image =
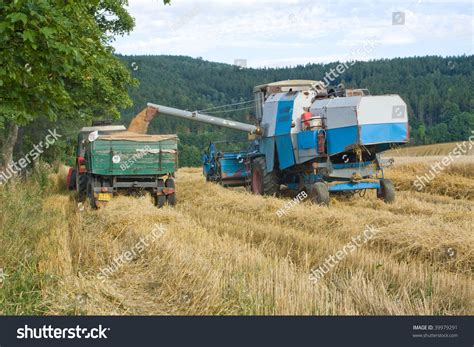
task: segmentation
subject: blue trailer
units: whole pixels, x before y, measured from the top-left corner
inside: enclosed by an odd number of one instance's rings
[[[408,120],[406,103],[397,95],[387,95],[371,96],[366,89],[328,89],[319,81],[293,80],[272,83],[255,87],[256,121],[253,125],[149,103],[148,106],[155,107],[159,113],[235,129],[248,132],[250,140],[247,148],[237,151],[219,151],[219,143],[211,143],[203,158],[203,173],[207,180],[218,182],[225,186],[246,186],[255,194],[277,194],[282,185],[296,192],[306,190],[317,204],[328,205],[330,193],[343,192],[349,193],[364,192],[369,189],[376,190],[378,197],[391,204],[395,198],[394,184],[384,176],[380,153],[395,145],[408,143]]]

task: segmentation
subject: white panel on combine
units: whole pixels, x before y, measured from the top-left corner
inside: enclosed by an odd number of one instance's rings
[[[357,125],[357,116],[356,107],[349,107],[327,108],[327,116],[326,114],[327,119],[326,123],[327,125],[327,129],[340,128],[350,126]]]
[[[325,117],[327,129],[339,128],[356,125],[357,123],[357,116],[356,111],[361,98],[360,96],[356,96],[352,97],[344,97],[329,99],[324,99],[315,101],[312,106],[311,111],[313,115]]]
[[[287,93],[279,93],[277,94],[273,94],[268,97],[265,102],[263,106],[263,115],[261,124],[264,129],[266,129],[265,136],[274,136],[275,134],[276,119],[278,110],[278,102],[281,97]]]
[[[311,101],[315,94],[314,92],[299,92],[297,96],[295,97],[293,107],[293,114],[292,118],[296,126],[291,129],[291,133],[297,133],[302,131],[302,126],[301,117],[304,112],[304,107],[311,107]],[[295,148],[297,146],[294,144]]]
[[[407,123],[407,111],[405,102],[397,95],[383,95],[381,96],[365,96],[343,97],[328,99],[318,100],[314,102],[311,108],[312,114],[316,116],[322,116],[326,118],[326,124],[328,129],[340,128],[348,126],[357,125],[395,123]]]
[[[383,95],[381,96],[370,96],[362,97],[358,110],[358,114],[359,124],[363,125],[368,124],[395,123],[407,123],[407,111],[405,102],[397,95]]]
[[[316,149],[309,150],[305,151],[300,150],[298,147],[297,133],[302,132],[302,126],[301,117],[304,112],[304,107],[311,107],[312,98],[314,97],[315,93],[313,92],[299,92],[297,96],[295,97],[293,107],[293,112],[292,119],[295,125],[291,130],[291,138],[294,155],[295,160],[297,164],[301,163],[316,156]]]
[[[319,99],[314,102],[311,107],[311,112],[315,115],[319,116],[320,115],[316,113],[319,112],[323,112],[328,103],[332,100],[330,99]]]

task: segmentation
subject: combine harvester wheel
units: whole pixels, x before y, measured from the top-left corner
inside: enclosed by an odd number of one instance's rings
[[[259,157],[254,159],[252,163],[252,171],[251,190],[254,194],[261,195],[274,195],[278,193],[280,187],[277,176],[275,171],[268,173],[266,171],[265,157]]]
[[[329,192],[328,188],[326,184],[321,182],[315,182],[313,186],[312,193],[314,202],[318,205],[327,206],[329,206],[330,198]]]
[[[380,189],[377,190],[377,197],[382,200],[386,203],[393,203],[395,200],[395,189],[394,185],[392,181],[388,179],[381,179],[380,182]]]

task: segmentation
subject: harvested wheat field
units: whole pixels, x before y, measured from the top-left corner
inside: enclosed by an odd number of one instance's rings
[[[466,153],[470,155],[474,155],[474,148],[471,147],[470,149],[466,151],[466,148],[468,144],[468,140],[463,142],[452,142],[431,144],[427,145],[411,146],[403,146],[389,150],[390,151],[385,152],[388,156],[411,157],[417,157],[434,156],[447,155],[455,149],[457,145],[461,146],[460,149],[464,148],[463,153]]]
[[[280,218],[276,213],[291,197],[256,197],[241,189],[227,189],[205,181],[197,168],[183,168],[178,172],[177,183],[179,202],[175,208],[156,209],[148,197],[117,197],[104,209],[97,211],[77,204],[73,194],[60,189],[62,173],[50,175],[49,194],[39,202],[40,211],[3,198],[1,219],[3,227],[15,230],[15,238],[9,239],[5,229],[2,235],[7,251],[0,259],[10,261],[5,266],[8,277],[4,284],[3,313],[81,314],[174,315],[295,315],[373,315],[378,314],[417,315],[421,314],[436,315],[473,314],[474,221],[473,178],[474,162],[470,159],[455,163],[422,192],[414,191],[409,183],[429,164],[407,160],[387,171],[399,189],[396,204],[387,205],[377,199],[372,191],[364,197],[333,197],[330,208],[316,206],[308,201],[296,205]],[[364,231],[368,224],[378,231],[375,236],[342,259],[315,283],[309,280],[310,272]],[[118,257],[132,250],[136,251],[112,273],[103,277],[103,269],[111,266]],[[26,230],[36,237],[29,243],[16,241]],[[23,194],[21,185],[11,185],[10,193],[17,197]],[[18,270],[25,278],[16,278],[17,286],[10,288]],[[22,288],[30,288],[30,294],[21,293]],[[25,302],[27,295],[34,295],[34,300]],[[15,216],[7,211],[15,208]]]

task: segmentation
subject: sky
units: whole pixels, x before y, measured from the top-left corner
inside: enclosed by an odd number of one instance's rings
[[[350,0],[240,0],[236,1],[200,0],[172,0],[170,5],[164,5],[162,0],[129,0],[128,10],[135,19],[137,25],[129,35],[117,38],[113,44],[117,53],[129,55],[151,54],[182,55],[213,61],[233,64],[236,59],[243,59],[248,68],[293,66],[301,64],[414,56],[433,55],[449,56],[467,54],[474,54],[473,0],[385,0],[380,1]]]

